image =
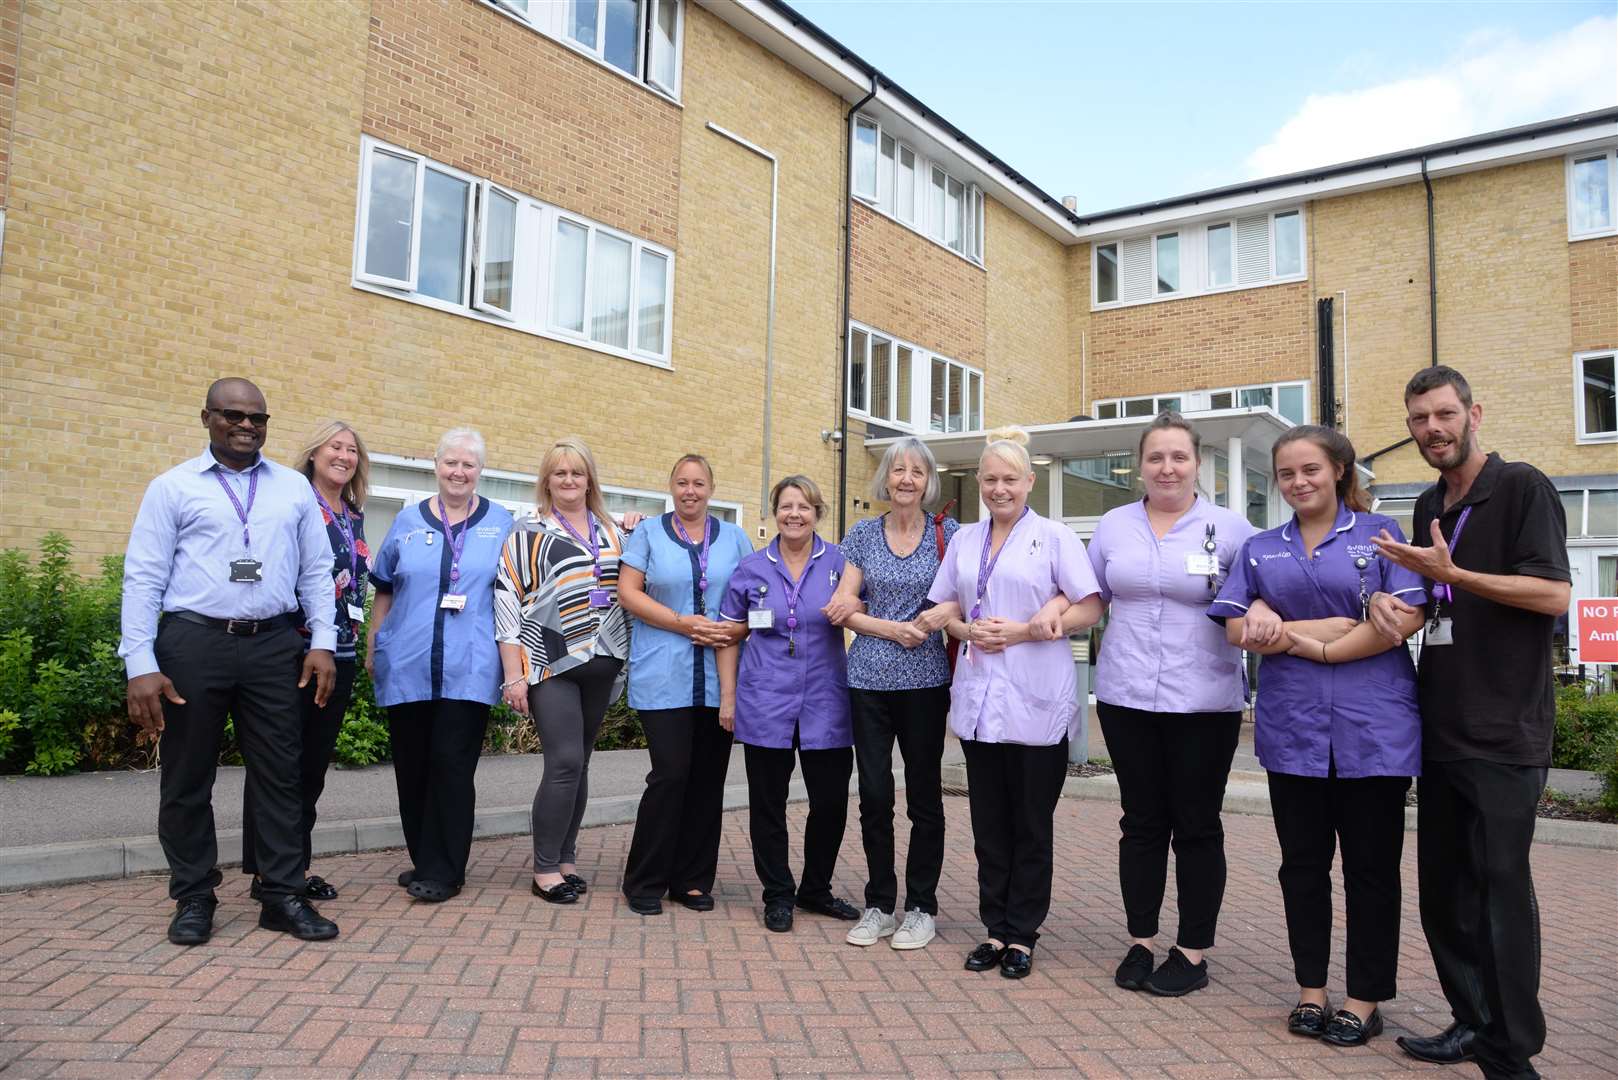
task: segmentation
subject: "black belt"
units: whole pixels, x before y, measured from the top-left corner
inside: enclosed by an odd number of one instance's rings
[[[302,622],[300,612],[292,612],[261,619],[231,619],[210,617],[186,610],[177,610],[166,613],[169,617],[222,630],[228,634],[239,636],[250,636],[284,627],[298,628]]]

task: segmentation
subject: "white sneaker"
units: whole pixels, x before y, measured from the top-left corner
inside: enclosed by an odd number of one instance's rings
[[[919,909],[912,909],[906,912],[902,925],[893,933],[891,947],[896,950],[920,949],[931,942],[936,935],[935,921],[933,916]]]
[[[873,945],[883,938],[893,935],[898,924],[894,916],[873,907],[865,909],[860,921],[847,933],[846,940],[849,944],[863,947]]]

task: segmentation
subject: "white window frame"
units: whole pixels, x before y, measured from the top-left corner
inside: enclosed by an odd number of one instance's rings
[[[516,301],[516,269],[518,254],[517,220],[522,210],[522,197],[516,193],[487,180],[478,180],[475,185],[477,193],[476,216],[471,230],[476,238],[471,262],[476,268],[476,293],[469,293],[472,308],[508,320],[512,319]],[[484,299],[484,280],[487,269],[486,257],[489,216],[487,209],[492,197],[508,199],[513,203],[512,270],[512,309],[504,309]]]
[[[1615,373],[1618,373],[1618,349],[1605,349],[1580,352],[1573,355],[1573,381],[1575,428],[1576,443],[1582,445],[1598,445],[1618,442],[1618,431],[1592,433],[1588,432],[1584,404],[1584,365],[1589,359],[1608,358],[1614,359]]]
[[[1309,278],[1308,218],[1305,203],[1278,207],[1263,213],[1266,219],[1268,277],[1262,281],[1241,282],[1239,256],[1239,221],[1260,216],[1256,213],[1175,224],[1149,231],[1111,237],[1091,243],[1090,297],[1092,310],[1107,310],[1305,281]],[[1124,297],[1122,251],[1126,244],[1146,240],[1150,250],[1150,290],[1146,296]],[[1294,213],[1298,214],[1300,273],[1283,275],[1276,274],[1277,245],[1275,219]],[[1229,226],[1231,251],[1231,282],[1225,285],[1211,283],[1211,261],[1208,256],[1208,231],[1219,226]],[[1157,289],[1159,240],[1170,235],[1179,236],[1180,278],[1178,291],[1162,292]],[[1116,253],[1118,299],[1103,301],[1099,294],[1100,251],[1108,247]]]
[[[1304,409],[1302,419],[1296,424],[1307,424],[1311,422],[1310,380],[1283,380],[1270,383],[1213,387],[1208,389],[1171,391],[1096,399],[1091,402],[1091,409],[1098,419],[1124,419],[1145,420],[1156,416],[1170,399],[1179,399],[1181,414],[1191,414],[1227,408],[1243,408],[1239,401],[1242,391],[1271,390],[1272,403],[1269,408],[1285,418],[1278,408],[1282,389],[1297,388],[1301,390]],[[1148,400],[1153,403],[1153,411],[1149,414],[1128,417],[1125,412],[1126,403],[1143,401]],[[1220,394],[1231,394],[1232,403],[1228,406],[1213,406],[1212,397]],[[1115,411],[1112,417],[1099,416],[1102,409],[1109,407]]]
[[[850,320],[845,351],[845,392],[849,397],[849,412],[851,416],[895,430],[920,433],[939,431],[931,426],[930,399],[932,362],[937,359],[951,371],[960,370],[966,390],[962,393],[963,425],[969,423],[973,414],[972,402],[968,400],[972,375],[977,376],[976,412],[981,422],[984,416],[984,400],[987,382],[982,370],[856,320]],[[891,352],[889,383],[890,389],[890,412],[897,418],[899,401],[899,350],[910,350],[910,421],[884,418],[871,412],[869,398],[875,384],[871,364],[877,339],[889,343]],[[867,402],[862,408],[853,401],[854,335],[857,331],[866,337],[865,361]],[[946,413],[948,399],[946,382]],[[963,427],[962,431],[977,430]]]
[[[422,156],[379,144],[368,144],[362,152],[356,235],[355,275],[358,280],[413,292],[417,285],[419,264],[420,228],[425,172]],[[414,178],[410,249],[407,256],[406,273],[403,278],[371,273],[365,270],[371,205],[373,164],[377,154],[409,161],[414,169]]]
[[[1569,242],[1579,240],[1618,235],[1618,148],[1609,147],[1604,149],[1594,148],[1568,155],[1565,160],[1566,208]],[[1590,159],[1597,156],[1604,156],[1607,168],[1608,226],[1578,231],[1575,226],[1575,207],[1574,166],[1577,161]]]
[[[849,178],[851,195],[873,209],[975,266],[984,267],[985,198],[983,189],[937,159],[929,157],[885,127],[876,115],[859,113],[850,131]],[[858,130],[862,126],[875,131],[875,178],[872,190],[864,190],[857,185],[856,157],[858,153]],[[902,171],[900,161],[907,152],[913,160],[912,219],[901,216],[898,209],[897,188]],[[951,182],[961,187],[961,245],[958,249],[947,242],[948,228],[947,222],[948,192]],[[944,176],[944,211],[934,214],[932,197],[934,169]],[[895,146],[891,167],[885,171],[881,145],[886,137]]]
[[[520,6],[512,0],[478,0],[486,7],[561,45],[657,96],[678,104],[683,80],[683,52],[685,24],[685,0],[640,0],[636,45],[637,73],[627,72],[606,60],[604,54],[604,5],[597,0],[597,47],[592,49],[570,36],[568,22],[568,3],[564,0],[527,0],[526,7]],[[677,4],[674,49],[674,77],[672,86],[667,86],[653,76],[652,53],[656,9],[665,3]]]
[[[860,114],[855,116],[850,132],[849,164],[850,172],[850,190],[854,197],[873,203],[877,201],[879,195],[881,166],[881,126],[874,118]],[[861,187],[859,163],[864,154],[860,136],[861,130],[870,130],[873,134],[870,150],[872,163],[871,176],[871,185],[868,190]]]

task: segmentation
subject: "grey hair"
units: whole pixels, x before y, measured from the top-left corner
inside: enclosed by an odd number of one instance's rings
[[[486,465],[486,443],[480,432],[470,427],[458,427],[446,431],[441,437],[434,455],[435,461],[441,460],[445,453],[453,446],[465,446],[471,449],[477,460],[480,469]]]
[[[884,453],[871,483],[870,492],[874,501],[891,502],[891,495],[887,486],[887,477],[896,462],[905,457],[917,459],[922,463],[927,475],[927,480],[921,503],[923,507],[931,506],[937,499],[940,491],[936,462],[933,454],[923,440],[912,436],[902,438],[890,445]]]

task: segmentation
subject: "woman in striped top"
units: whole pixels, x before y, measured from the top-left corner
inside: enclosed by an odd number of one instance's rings
[[[534,514],[517,523],[503,551],[496,587],[496,633],[504,669],[503,698],[517,712],[533,716],[544,748],[542,778],[533,802],[534,893],[552,903],[573,903],[587,888],[576,867],[576,841],[587,800],[587,772],[590,754],[608,706],[619,697],[630,641],[628,615],[618,604],[617,585],[623,538],[604,508],[593,456],[581,439],[570,437],[558,440],[541,459]]]

